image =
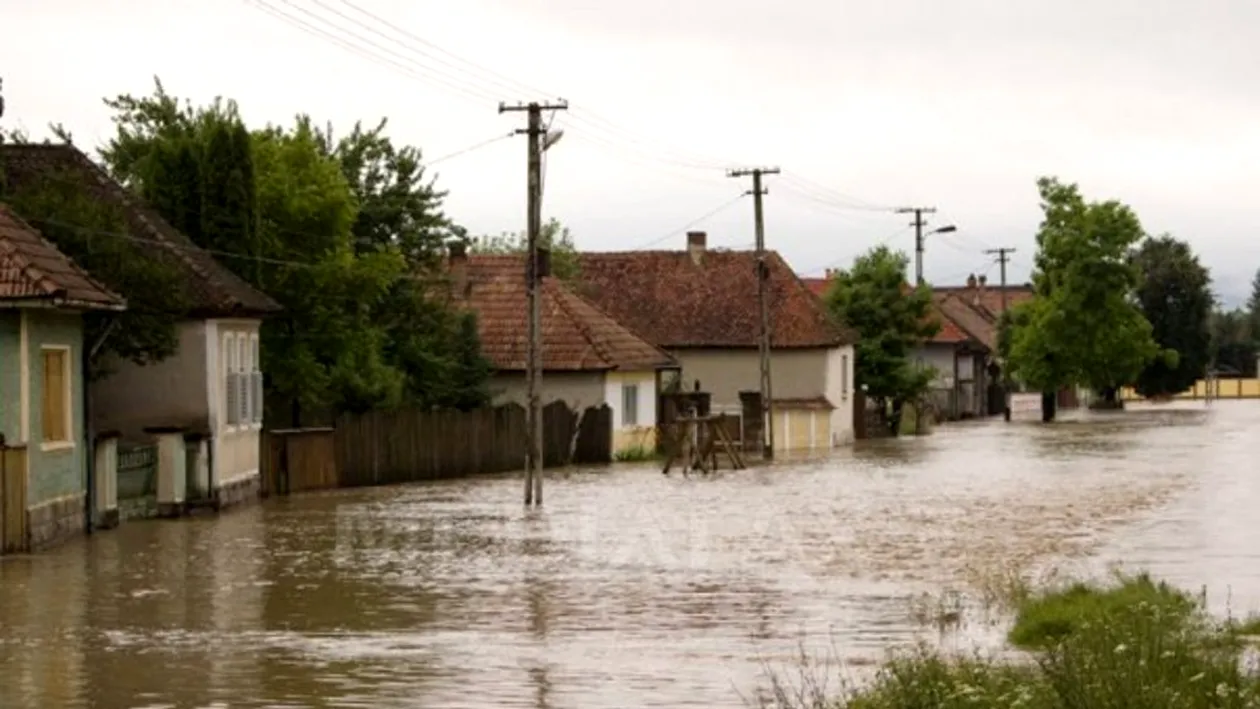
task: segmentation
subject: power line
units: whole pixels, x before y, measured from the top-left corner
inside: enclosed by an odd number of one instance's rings
[[[685,232],[689,229],[726,210],[747,196],[747,192],[741,191],[738,195],[713,209],[681,226],[668,232],[657,238],[634,247],[629,250],[644,250]]]
[[[422,47],[418,48],[390,35],[366,22],[330,6],[325,0],[311,0],[315,5],[343,21],[405,49],[418,56],[448,69],[445,74],[420,60],[402,55],[315,12],[296,5],[290,0],[279,0],[319,23],[345,34],[370,48],[366,49],[322,27],[318,27],[270,4],[273,0],[245,0],[251,4],[308,33],[327,40],[359,56],[391,67],[414,79],[440,85],[476,102],[493,100],[492,91],[503,89],[546,95],[553,95],[461,57],[365,8],[349,0],[337,0],[344,6]],[[578,109],[566,115],[569,126],[591,138],[612,143],[619,141],[637,146],[651,146],[649,141],[588,109]],[[785,189],[797,191],[813,200],[836,208],[861,211],[888,211],[888,209],[819,185],[801,176],[787,173]],[[643,150],[654,160],[689,169],[712,170],[720,167],[726,162],[669,145],[669,149]],[[397,59],[384,58],[370,50],[384,53]],[[665,142],[654,141],[658,146],[665,147]]]

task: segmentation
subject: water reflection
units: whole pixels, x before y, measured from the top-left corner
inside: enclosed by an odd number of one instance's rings
[[[490,478],[292,498],[214,518],[132,524],[42,556],[0,561],[0,707],[240,706],[507,707],[739,706],[766,663],[791,661],[803,646],[864,666],[923,632],[911,616],[911,597],[965,581],[977,570],[1049,565],[1093,571],[1119,559],[1139,564],[1187,585],[1211,584],[1235,610],[1260,609],[1260,545],[1250,517],[1260,505],[1250,454],[1260,419],[1260,403],[1223,402],[1211,408],[1183,406],[1079,417],[1050,426],[982,422],[944,428],[924,439],[866,442],[826,458],[786,458],[767,468],[727,472],[710,479],[663,476],[650,465],[553,476],[543,513],[521,511],[516,479]]]

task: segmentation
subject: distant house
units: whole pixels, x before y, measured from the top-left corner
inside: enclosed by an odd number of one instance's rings
[[[47,546],[85,530],[87,466],[93,449],[84,428],[84,359],[86,355],[82,314],[89,311],[123,311],[124,299],[101,285],[4,205],[0,203],[0,438],[0,456],[5,457],[0,495],[0,553]],[[17,534],[5,519],[6,513],[26,517]],[[3,448],[18,449],[6,454]]]
[[[681,364],[684,382],[700,381],[702,389],[710,393],[714,413],[742,413],[740,393],[760,391],[759,347],[758,262],[754,251],[708,250],[705,232],[689,232],[685,251],[586,252],[580,255],[579,292],[631,330],[672,355]],[[825,448],[853,441],[853,333],[832,321],[822,304],[776,252],[766,254],[771,322],[771,377],[775,409],[774,432],[776,447],[782,450]]]
[[[542,325],[543,405],[559,399],[575,410],[606,404],[611,408],[613,419],[613,451],[654,447],[657,416],[657,395],[664,372],[678,368],[673,358],[632,332],[553,277],[545,277],[542,286]],[[527,293],[523,257],[516,255],[466,255],[463,246],[453,245],[448,266],[455,300],[477,314],[483,353],[495,369],[491,385],[496,404],[512,402],[527,405],[526,386],[528,327]]]
[[[140,245],[136,256],[158,259],[179,270],[189,311],[177,326],[178,348],[175,354],[160,362],[143,367],[122,361],[110,363],[111,375],[91,386],[93,425],[98,430],[118,431],[126,442],[147,442],[146,427],[180,427],[207,440],[206,469],[188,473],[192,484],[206,489],[189,491],[228,504],[256,495],[259,485],[260,432],[262,427],[262,379],[258,332],[262,318],[281,309],[272,299],[251,287],[173,227],[72,145],[10,144],[0,145],[0,167],[9,189],[18,190],[54,173],[80,181],[85,194],[120,211],[128,235]]]

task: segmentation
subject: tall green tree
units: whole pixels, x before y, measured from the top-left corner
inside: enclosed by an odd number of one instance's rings
[[[932,317],[932,296],[929,287],[910,288],[904,277],[908,263],[907,255],[880,246],[857,258],[851,268],[835,274],[826,296],[829,312],[839,321],[854,329],[859,337],[856,347],[855,376],[857,383],[882,412],[892,411],[886,420],[894,436],[899,431],[901,412],[905,403],[917,401],[927,390],[935,374],[934,370],[915,367],[910,360],[911,351],[939,331],[940,323]]]
[[[580,275],[579,257],[571,230],[553,217],[543,224],[539,236],[539,243],[550,250],[552,273],[556,278],[565,281],[575,281]],[[524,232],[508,232],[495,236],[484,236],[473,239],[469,245],[474,253],[503,254],[522,254],[526,252],[528,244],[528,235]]]
[[[476,385],[458,372],[482,372],[484,361],[464,354],[462,319],[434,289],[443,239],[457,232],[441,210],[442,193],[424,178],[419,151],[412,147],[395,148],[383,131],[384,122],[369,132],[358,127],[334,145],[331,128],[320,130],[304,115],[290,125],[247,129],[234,102],[217,99],[202,107],[174,98],[157,82],[152,96],[121,96],[106,102],[115,111],[116,135],[100,152],[114,175],[147,197],[157,210],[239,275],[272,295],[286,310],[263,325],[262,350],[270,416],[282,415],[289,425],[302,425],[339,411],[360,411],[403,404],[425,407],[464,406],[488,400],[484,380]],[[467,382],[467,390],[459,390],[452,382]]]
[[[1215,369],[1224,373],[1237,374],[1244,376],[1257,376],[1256,367],[1256,358],[1260,349],[1250,321],[1252,316],[1247,310],[1239,308],[1231,310],[1214,310],[1210,321],[1211,341],[1211,360]]]
[[[1128,258],[1129,252],[1144,236],[1141,224],[1131,209],[1118,201],[1088,202],[1076,186],[1045,176],[1037,181],[1044,216],[1037,235],[1038,248],[1033,276],[1035,297],[1014,309],[1009,362],[1013,375],[1048,394],[1043,399],[1043,420],[1054,418],[1053,404],[1049,394],[1065,386],[1084,384],[1101,393],[1106,401],[1118,401],[1118,388],[1134,381],[1143,368],[1159,354],[1150,325],[1132,297],[1141,277],[1136,267]]]
[[[1137,290],[1137,299],[1144,315],[1151,324],[1155,341],[1163,350],[1175,352],[1176,357],[1157,357],[1143,369],[1137,379],[1135,387],[1138,393],[1147,397],[1172,395],[1189,389],[1203,376],[1210,362],[1211,339],[1210,322],[1213,305],[1210,275],[1186,242],[1165,235],[1146,239],[1134,253],[1131,259],[1141,273],[1141,282]]]

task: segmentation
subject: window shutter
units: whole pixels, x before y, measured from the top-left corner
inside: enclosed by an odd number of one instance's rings
[[[248,373],[242,372],[237,374],[236,382],[238,387],[238,400],[239,404],[238,421],[241,424],[247,424],[250,420],[250,403]]]
[[[226,375],[226,399],[225,403],[226,413],[226,422],[229,426],[238,424],[239,407],[238,398],[239,394],[239,390],[237,386],[237,372],[229,371]]]
[[[259,370],[252,373],[254,397],[255,404],[253,422],[262,424],[264,416],[264,399],[263,376]]]

